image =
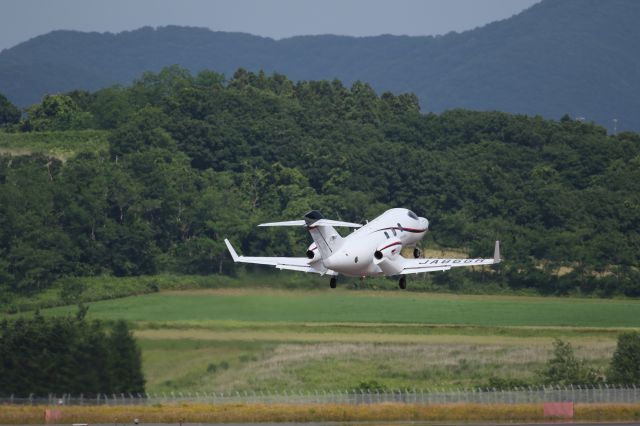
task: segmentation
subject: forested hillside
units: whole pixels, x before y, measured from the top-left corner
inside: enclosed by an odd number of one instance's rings
[[[146,73],[131,86],[49,96],[29,110],[28,118],[5,127],[7,132],[53,132],[101,129],[108,132],[109,150],[97,150],[95,144],[64,161],[42,155],[0,157],[0,292],[7,298],[16,293],[28,294],[46,289],[61,277],[112,274],[122,276],[168,272],[198,274],[231,274],[235,271],[222,240],[227,236],[246,253],[269,255],[304,255],[309,238],[298,230],[255,228],[257,222],[294,219],[315,208],[331,218],[358,222],[373,218],[387,208],[405,206],[431,219],[426,245],[466,249],[474,256],[490,255],[495,238],[503,241],[505,261],[497,271],[456,272],[432,275],[436,283],[454,288],[462,281],[489,282],[512,288],[531,288],[547,294],[581,293],[640,296],[640,274],[637,269],[640,247],[640,135],[632,132],[609,136],[602,127],[565,118],[560,121],[496,112],[448,111],[439,115],[420,113],[415,95],[376,94],[368,84],[358,82],[349,87],[337,80],[294,82],[280,74],[251,73],[240,69],[226,82],[221,74],[206,71],[193,75],[183,68],[169,67],[158,74]]]
[[[0,92],[22,107],[38,102],[44,94],[78,89],[95,90],[117,83],[128,84],[145,71],[159,71],[162,67],[177,64],[196,72],[205,69],[214,69],[230,77],[239,66],[252,71],[280,72],[295,80],[340,79],[347,86],[358,80],[369,82],[376,91],[411,92],[418,96],[423,112],[438,112],[454,108],[508,111],[558,119],[565,114],[596,122],[613,131],[613,119],[618,119],[617,129],[640,130],[640,58],[636,44],[640,37],[640,3],[632,0],[545,0],[511,18],[469,31],[433,37],[378,36],[374,37],[304,36],[278,40],[237,33],[214,32],[206,29],[177,27],[147,28],[117,34],[58,31],[41,36],[0,52]]]

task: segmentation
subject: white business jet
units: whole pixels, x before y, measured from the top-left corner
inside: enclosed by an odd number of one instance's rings
[[[305,257],[259,257],[239,256],[227,238],[225,242],[234,262],[239,262],[268,265],[281,269],[308,272],[331,276],[330,287],[335,289],[338,274],[355,277],[382,276],[399,276],[399,288],[406,289],[406,275],[437,271],[446,271],[452,268],[497,264],[501,261],[500,254],[499,241],[495,241],[494,257],[489,259],[477,258],[458,259],[452,258],[421,258],[421,252],[415,245],[424,237],[428,230],[429,222],[426,218],[418,216],[410,210],[402,208],[393,208],[364,225],[326,219],[317,211],[311,211],[305,215],[303,220],[267,223],[258,226],[305,226],[310,233],[314,242],[309,246]],[[343,238],[333,227],[360,228]],[[412,247],[414,258],[406,258],[400,254],[403,247]]]

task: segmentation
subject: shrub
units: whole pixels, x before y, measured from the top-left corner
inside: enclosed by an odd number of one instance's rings
[[[545,384],[562,385],[587,385],[594,384],[599,382],[598,372],[591,368],[587,367],[585,361],[577,359],[574,354],[571,344],[556,338],[554,344],[553,357],[547,362],[547,366],[541,373],[542,379]]]
[[[630,332],[619,335],[616,349],[611,362],[608,376],[608,380],[613,383],[620,384],[640,384],[640,333],[636,332]]]

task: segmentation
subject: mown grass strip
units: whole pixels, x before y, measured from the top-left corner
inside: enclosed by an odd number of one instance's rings
[[[153,340],[189,340],[208,341],[293,342],[333,342],[356,343],[386,343],[407,344],[411,343],[444,344],[508,345],[527,345],[550,346],[554,339],[550,337],[529,337],[491,336],[481,335],[477,336],[457,335],[400,334],[372,333],[343,333],[338,330],[332,333],[303,332],[269,331],[260,330],[252,331],[220,331],[196,329],[180,329],[176,330],[166,329],[144,329],[135,331],[135,336],[140,339]]]
[[[89,318],[109,320],[120,319],[131,321],[193,321],[226,320],[257,322],[333,322],[427,324],[449,324],[482,326],[589,327],[640,327],[640,302],[633,300],[623,301],[553,298],[469,296],[441,295],[432,298],[427,294],[400,293],[396,295],[383,297],[375,292],[331,291],[285,291],[273,292],[243,289],[233,293],[222,291],[197,294],[176,292],[160,293],[92,303],[89,312]],[[72,313],[77,307],[64,307],[43,311],[44,315]]]
[[[4,405],[0,411],[0,424],[40,424],[44,422],[44,412],[47,407],[61,411],[60,423],[130,423],[137,418],[143,423],[227,423],[250,422],[333,422],[360,421],[414,421],[447,422],[545,422],[542,404],[462,404],[428,405],[393,403],[350,405],[339,404],[307,405],[265,404],[225,404],[221,405],[205,404],[158,405],[148,406],[67,406],[57,407]],[[574,421],[631,421],[640,419],[640,404],[576,404]]]

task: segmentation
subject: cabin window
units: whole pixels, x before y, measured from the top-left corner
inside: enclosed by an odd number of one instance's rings
[[[395,237],[397,234],[395,228],[392,228],[392,232]]]
[[[389,236],[387,232],[385,230],[384,235],[385,235],[388,240],[389,238]]]
[[[397,225],[400,231],[403,232],[404,232],[404,230],[403,226],[399,223],[397,223]]]

